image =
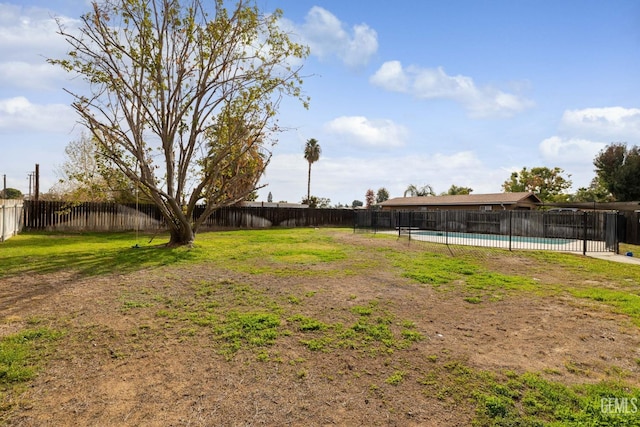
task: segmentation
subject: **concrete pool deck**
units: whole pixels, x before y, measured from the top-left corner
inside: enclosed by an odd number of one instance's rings
[[[593,258],[622,263],[640,265],[640,258],[633,256],[627,256],[623,254],[616,254],[612,252],[593,252],[591,253],[587,252],[586,256]]]

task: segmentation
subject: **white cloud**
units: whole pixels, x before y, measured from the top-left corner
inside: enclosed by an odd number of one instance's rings
[[[377,32],[365,24],[354,25],[350,30],[335,15],[321,7],[315,6],[310,9],[303,24],[299,26],[286,21],[284,25],[291,28],[294,33],[300,38],[300,42],[310,46],[311,54],[323,59],[333,56],[338,57],[347,67],[356,68],[366,65],[378,50]]]
[[[60,83],[66,74],[62,70],[47,63],[46,58],[63,57],[68,47],[63,37],[57,35],[58,27],[53,12],[45,9],[33,7],[29,8],[0,3],[0,87],[13,88],[18,87],[36,89],[43,89],[49,87],[60,87]],[[60,21],[70,29],[77,25],[78,21],[63,17],[59,17]]]
[[[0,100],[0,132],[24,131],[49,132],[70,132],[74,125],[76,117],[70,106],[60,104],[40,105],[34,104],[24,97],[16,97],[14,98],[4,99]]]
[[[533,102],[516,94],[507,93],[490,86],[478,87],[471,77],[460,75],[453,76],[447,75],[442,67],[434,68],[423,68],[412,66],[404,68],[399,61],[389,61],[384,63],[370,79],[370,83],[386,90],[409,94],[420,99],[449,99],[460,103],[469,113],[473,117],[510,116],[533,106]]]
[[[40,55],[48,55],[64,53],[66,46],[64,39],[56,34],[58,26],[53,12],[42,8],[25,8],[7,4],[0,4],[0,49],[5,59],[20,59],[31,62],[40,62],[44,60]],[[76,26],[78,21],[64,17],[58,17],[68,27]]]
[[[401,61],[386,61],[370,79],[371,83],[384,89],[395,92],[407,92],[410,86],[410,82],[408,77],[404,71],[400,62]]]
[[[325,129],[329,132],[344,136],[351,143],[355,145],[369,147],[384,148],[399,147],[404,145],[408,135],[408,132],[406,128],[391,121],[386,119],[372,120],[362,116],[341,116],[329,122],[325,125]]]
[[[35,64],[19,61],[11,61],[7,62],[0,62],[0,81],[3,81],[2,86],[10,86],[13,88],[23,88],[33,90],[51,89],[54,82],[61,82],[68,78],[69,74],[61,68],[47,63]]]
[[[601,108],[590,108],[565,111],[562,117],[561,130],[567,133],[576,134],[582,136],[607,140],[607,142],[626,142],[635,143],[640,137],[640,109],[636,108],[610,107],[605,107]]]
[[[593,162],[598,153],[612,142],[627,142],[634,145],[640,137],[640,108],[609,107],[566,110],[563,114],[558,129],[558,134],[542,140],[538,147],[541,157],[552,167],[561,167],[571,174],[574,189],[587,185],[595,175]]]
[[[539,146],[540,153],[544,159],[552,163],[570,164],[577,163],[592,163],[599,151],[603,149],[606,145],[605,143],[597,142],[584,139],[574,138],[564,139],[557,136],[553,136],[542,141]]]

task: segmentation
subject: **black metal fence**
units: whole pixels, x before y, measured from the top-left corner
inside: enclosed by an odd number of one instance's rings
[[[166,224],[157,206],[144,204],[88,203],[75,203],[44,201],[27,201],[25,205],[23,227],[27,230],[66,231],[120,231],[137,230],[152,231],[166,229]],[[214,211],[205,221],[201,229],[230,228],[249,228],[323,226],[353,227],[353,209],[323,209],[280,207],[250,207],[236,206],[222,208]],[[197,207],[194,216],[200,215],[204,207]]]
[[[479,211],[359,211],[355,212],[354,230],[370,232],[393,232],[411,239],[449,244],[500,247],[510,249],[530,249],[578,252],[618,252],[619,234],[618,221],[619,215],[614,212],[514,211],[508,210],[487,212]]]

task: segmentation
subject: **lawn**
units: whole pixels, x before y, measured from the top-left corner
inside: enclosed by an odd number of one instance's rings
[[[0,421],[8,425],[396,425],[561,426],[640,425],[640,267],[568,254],[501,250],[411,242],[391,236],[357,234],[345,229],[275,229],[200,233],[193,248],[164,248],[167,235],[22,233],[0,245]]]

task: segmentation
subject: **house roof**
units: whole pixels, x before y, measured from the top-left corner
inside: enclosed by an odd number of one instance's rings
[[[474,194],[464,195],[426,196],[408,197],[401,197],[393,198],[381,203],[381,206],[449,206],[472,205],[511,205],[526,202],[537,204],[543,203],[534,193],[528,192],[517,192],[515,193]]]

